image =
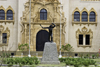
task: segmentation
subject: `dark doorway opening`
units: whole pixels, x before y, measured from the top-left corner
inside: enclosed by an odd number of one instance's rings
[[[43,51],[44,49],[45,42],[49,41],[48,40],[49,33],[45,30],[41,30],[37,33],[36,40],[36,51]]]

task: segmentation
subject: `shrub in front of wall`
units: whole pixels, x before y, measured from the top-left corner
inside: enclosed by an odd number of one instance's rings
[[[92,58],[92,59],[96,59],[94,58],[96,57],[93,53]]]
[[[32,58],[26,57],[22,57],[24,58],[8,58],[5,60],[7,64],[11,64],[9,63],[16,64],[29,65],[30,65],[37,64],[35,65],[39,64],[39,61],[37,57],[30,57]]]
[[[61,62],[65,62],[64,61],[65,58],[59,58],[60,63]]]
[[[95,65],[96,63],[96,61],[90,59],[78,58],[63,58],[66,59],[65,64],[68,65],[72,65],[76,67],[77,67],[81,65],[87,66],[91,65]],[[60,60],[60,61],[64,61],[62,57]]]
[[[13,66],[13,64],[11,63],[9,63],[8,66],[9,67]]]

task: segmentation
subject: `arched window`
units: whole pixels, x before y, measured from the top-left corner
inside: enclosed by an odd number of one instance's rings
[[[91,11],[93,12],[90,12],[89,19],[90,22],[95,22],[95,17],[96,19],[95,12]]]
[[[40,14],[40,20],[47,20],[47,10],[45,9],[41,9]]]
[[[74,21],[80,21],[80,14],[77,10],[74,14]]]
[[[0,10],[0,20],[5,20],[5,11],[4,10]]]
[[[83,21],[87,22],[88,20],[88,15],[86,11],[85,11],[83,12],[82,13],[82,21],[85,22]]]
[[[13,20],[13,11],[12,10],[8,10],[7,13],[7,20]]]

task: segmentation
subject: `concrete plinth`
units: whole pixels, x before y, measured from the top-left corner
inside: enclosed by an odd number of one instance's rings
[[[55,42],[46,42],[45,45],[42,59],[41,63],[44,64],[59,64],[61,62],[58,60],[58,56],[56,44]]]

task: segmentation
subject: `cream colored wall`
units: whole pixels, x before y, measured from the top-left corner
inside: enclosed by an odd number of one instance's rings
[[[99,20],[100,14],[100,8],[97,8],[100,6],[100,2],[86,2],[88,1],[84,2],[79,0],[69,0],[69,10],[68,8],[69,12],[69,17],[68,15],[69,19],[69,22],[68,20],[69,26],[68,24],[69,28],[69,32],[67,33],[69,33],[68,37],[69,35],[68,40],[69,40],[68,43],[70,43],[74,48],[74,52],[98,52],[98,51],[100,47],[99,45],[100,43],[99,39],[100,40],[99,34],[100,36],[100,31],[99,33],[100,27],[100,18]],[[88,25],[90,26],[86,25],[88,24],[84,25],[79,26],[81,25],[75,25],[75,23],[72,27],[72,14],[74,10],[77,6],[78,7],[80,11],[85,7],[88,11],[92,8],[94,8],[96,11],[98,15],[97,18],[97,26],[93,25]],[[78,29],[81,29],[85,26],[87,28],[92,30],[93,32],[92,47],[91,48],[87,47],[85,48],[81,47],[77,47],[76,32]]]
[[[21,41],[21,35],[22,27],[21,22],[21,18],[23,14],[23,11],[25,11],[24,7],[25,9],[24,4],[29,0],[18,0],[18,43],[22,42]]]
[[[18,11],[17,6],[17,0],[6,0],[4,1],[0,1],[0,6],[2,6],[6,9],[9,7],[7,6],[11,6],[13,9],[15,13],[14,17],[15,19],[14,26],[13,23],[5,23],[7,24],[3,23],[0,23],[0,25],[2,25],[6,28],[7,26],[10,30],[10,33],[9,42],[8,46],[6,50],[12,51],[16,51],[17,50],[16,46],[17,48],[17,44],[18,40],[17,42],[18,38],[17,40],[18,36],[17,33],[18,35],[17,30],[18,30],[17,27],[18,22],[17,21],[17,9]]]
[[[70,9],[69,4],[69,0],[62,0],[63,11],[64,11],[66,19],[66,23],[65,32],[66,30],[65,39],[65,43],[69,43],[69,38],[68,40],[69,36],[69,7]]]
[[[100,2],[89,2],[91,1],[87,2],[89,1],[84,2],[86,1],[76,0],[62,0],[63,2],[62,1],[63,5],[63,10],[65,14],[66,19],[66,23],[67,25],[65,29],[66,29],[65,42],[66,43],[67,43],[71,44],[74,48],[74,52],[97,52],[99,50],[100,46],[99,47],[100,41],[99,41],[100,39],[100,35],[99,37],[100,33],[99,31],[100,29],[100,18],[99,20],[100,14],[100,8],[97,8],[100,6]],[[8,22],[6,25],[3,23],[1,24],[0,22],[0,25],[2,25],[9,28],[10,30],[10,34],[9,45],[7,46],[9,46],[8,50],[11,46],[13,47],[9,50],[14,51],[16,51],[18,46],[18,43],[22,42],[21,41],[21,32],[20,32],[22,29],[21,24],[20,26],[21,20],[20,18],[22,17],[24,9],[25,8],[24,5],[28,0],[6,0],[4,1],[0,1],[0,7],[2,4],[5,9],[10,5],[14,10],[15,12],[15,21],[14,26],[11,22],[10,25]],[[80,25],[82,26],[78,25],[73,25],[72,27],[72,14],[74,10],[77,6],[78,7],[80,11],[85,7],[88,11],[92,8],[94,8],[96,11],[98,15],[97,18],[97,24],[98,22],[97,26],[93,25],[88,25],[90,26],[86,25]],[[92,30],[93,32],[92,46],[91,48],[87,47],[85,48],[81,47],[77,47],[76,32],[78,29],[81,29],[85,26],[87,28]]]

